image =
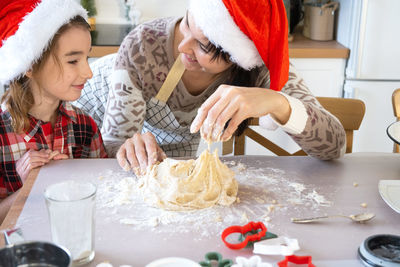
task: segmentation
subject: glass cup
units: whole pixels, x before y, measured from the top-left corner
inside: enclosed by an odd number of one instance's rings
[[[72,258],[72,262],[74,266],[85,264],[93,260],[95,255],[94,246],[95,205],[96,187],[94,184],[87,182],[69,181],[65,181],[60,183],[54,184],[46,188],[44,194],[49,215],[52,239],[56,244],[66,247],[70,251]]]

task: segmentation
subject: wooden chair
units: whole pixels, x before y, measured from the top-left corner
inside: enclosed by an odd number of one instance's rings
[[[400,118],[400,88],[399,88],[395,90],[392,95],[392,102],[394,115],[399,122]],[[393,152],[398,153],[400,153],[400,147],[398,144],[394,143],[394,145]]]
[[[346,153],[352,153],[353,135],[353,131],[358,130],[360,126],[365,113],[365,105],[363,101],[356,99],[352,99],[328,97],[317,97],[318,100],[323,107],[339,119],[346,132]],[[292,154],[288,152],[269,140],[252,129],[247,126],[242,135],[233,138],[223,143],[222,154],[225,155],[233,152],[236,155],[244,155],[245,149],[245,138],[246,136],[252,139],[278,156],[289,156],[306,155],[305,151],[300,150]],[[250,120],[249,125],[259,125],[258,119],[254,118]]]

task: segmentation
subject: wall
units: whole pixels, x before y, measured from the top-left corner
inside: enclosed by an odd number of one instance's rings
[[[140,17],[140,22],[141,22],[159,17],[176,16],[182,16],[185,14],[188,4],[188,0],[135,0],[135,9],[139,10],[141,14]],[[103,24],[109,23],[112,24],[120,24],[129,23],[125,16],[126,11],[125,9],[124,0],[96,0],[96,7],[98,13],[96,17],[96,23]]]

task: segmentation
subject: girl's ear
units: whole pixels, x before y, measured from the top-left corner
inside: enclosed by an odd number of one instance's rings
[[[29,70],[25,73],[25,77],[26,76],[31,79],[33,77],[31,68],[30,70]]]

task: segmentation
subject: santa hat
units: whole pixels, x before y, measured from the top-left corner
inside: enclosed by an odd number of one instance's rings
[[[270,88],[276,90],[281,90],[287,81],[289,69],[288,42],[288,26],[285,8],[282,0],[191,0],[189,10],[196,24],[203,32],[210,42],[230,54],[232,61],[247,70],[263,64],[269,69],[271,82]]]
[[[24,75],[41,56],[50,43],[53,37],[60,27],[67,23],[73,18],[79,15],[86,19],[87,17],[87,11],[74,0],[0,0],[0,83],[7,84],[11,81]]]

